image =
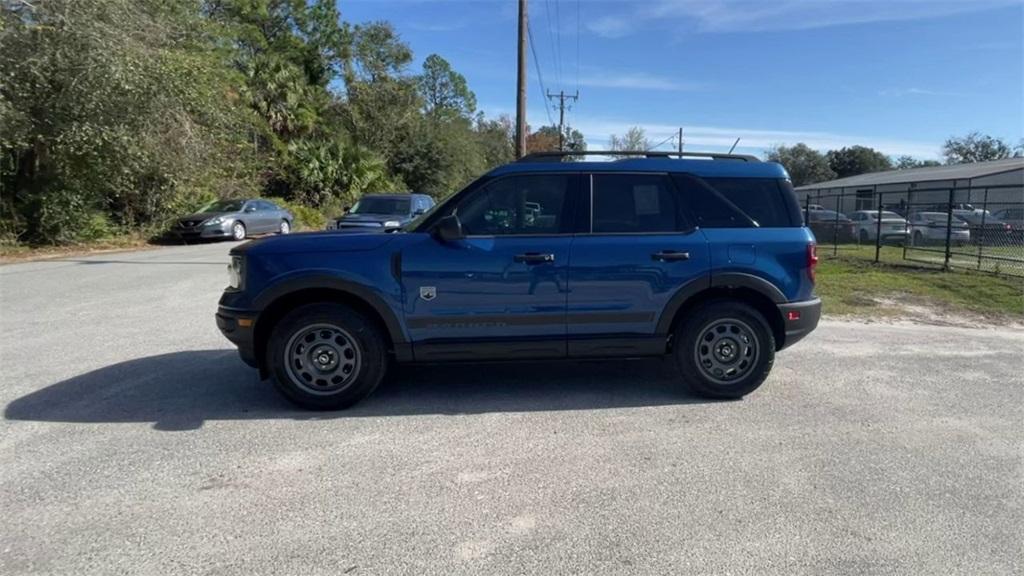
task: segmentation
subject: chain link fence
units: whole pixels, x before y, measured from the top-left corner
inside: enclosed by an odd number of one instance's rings
[[[1024,189],[1013,185],[961,188],[917,188],[910,191],[883,192],[874,190],[850,192],[812,191],[804,199],[804,219],[815,235],[819,246],[819,254],[869,259],[875,262],[905,261],[948,269],[975,270],[1003,275],[1024,277]]]

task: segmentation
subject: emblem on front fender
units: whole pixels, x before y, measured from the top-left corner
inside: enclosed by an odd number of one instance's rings
[[[433,300],[436,296],[436,287],[432,286],[421,286],[419,289],[419,294],[421,299],[428,301]]]

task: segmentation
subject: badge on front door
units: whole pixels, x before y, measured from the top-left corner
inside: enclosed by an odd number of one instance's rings
[[[432,286],[421,286],[419,289],[420,298],[427,301],[433,300],[436,296],[436,287]]]

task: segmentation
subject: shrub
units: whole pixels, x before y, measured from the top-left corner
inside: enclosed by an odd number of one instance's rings
[[[301,204],[274,197],[266,199],[291,212],[295,217],[293,225],[296,230],[324,230],[326,223],[326,218],[324,214],[318,210]]]

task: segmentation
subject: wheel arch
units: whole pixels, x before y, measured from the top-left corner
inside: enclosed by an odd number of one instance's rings
[[[412,354],[398,318],[382,297],[365,286],[335,278],[303,278],[275,288],[255,299],[260,312],[254,326],[253,348],[261,376],[267,376],[266,347],[272,330],[287,313],[299,306],[319,302],[331,302],[344,304],[358,311],[379,326],[387,338],[386,347],[395,354],[397,359],[403,360]]]
[[[708,302],[716,300],[734,300],[750,305],[764,317],[770,328],[774,337],[776,350],[782,349],[785,341],[785,325],[778,305],[788,301],[780,290],[764,279],[747,274],[724,274],[707,282],[688,284],[679,289],[661,315],[657,328],[657,333],[668,337],[673,334],[680,322],[694,309]]]

